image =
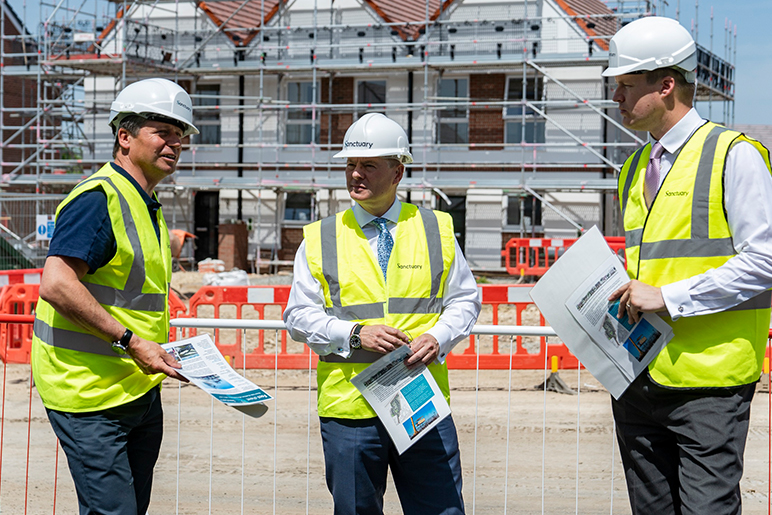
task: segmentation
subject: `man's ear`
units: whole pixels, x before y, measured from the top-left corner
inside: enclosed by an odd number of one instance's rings
[[[123,128],[119,128],[117,132],[116,139],[120,147],[124,150],[128,150],[130,145],[130,138],[133,138],[127,129]]]
[[[404,174],[405,168],[404,164],[400,164],[396,173],[393,184],[398,184],[401,180],[402,179]]]
[[[676,80],[670,76],[666,76],[661,79],[660,90],[661,96],[670,96],[675,97],[676,85]]]

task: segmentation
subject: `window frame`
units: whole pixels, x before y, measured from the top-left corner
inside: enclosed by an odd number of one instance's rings
[[[315,125],[314,138],[314,143],[318,145],[320,142],[321,125],[320,120],[320,112],[317,108],[317,115],[316,120],[312,120],[313,113],[309,112],[309,118],[294,118],[291,116],[293,112],[293,108],[289,107],[285,112],[284,120],[285,124],[284,135],[284,140],[285,144],[294,145],[308,145],[312,143],[309,138],[301,138],[296,141],[290,141],[290,127],[308,127],[309,131],[311,127]],[[302,105],[315,103],[311,99],[305,102],[304,98],[302,85],[310,85],[313,92],[313,80],[293,80],[289,81],[285,84],[284,91],[286,100],[291,107],[295,100],[290,98],[290,85],[295,84],[299,85],[299,101],[296,103]],[[317,80],[316,89],[316,104],[319,105],[321,97],[321,82]],[[298,113],[304,112],[299,110]]]
[[[509,114],[510,109],[516,109],[521,110],[521,106],[509,106],[505,105],[502,109],[502,119],[504,122],[504,142],[510,144],[518,144],[522,141],[533,144],[545,143],[545,129],[546,121],[528,107],[524,107],[525,113],[526,137],[516,141],[510,141],[511,129],[514,125],[518,125],[518,134],[522,129],[522,111],[515,114]],[[542,78],[536,75],[526,74],[526,100],[535,101],[541,100],[544,90],[544,82]],[[506,77],[504,96],[504,102],[514,101],[516,99],[510,99],[510,85],[513,81],[517,81],[520,94],[519,100],[522,100],[522,75],[512,75]],[[528,97],[530,88],[533,93],[533,98]],[[531,129],[529,138],[529,128]],[[531,89],[531,81],[533,85]]]
[[[196,137],[196,144],[205,145],[220,145],[222,142],[222,132],[221,113],[220,109],[211,109],[199,110],[197,115],[195,107],[219,106],[219,98],[221,94],[221,84],[197,84],[195,91],[196,96],[193,100],[194,108],[193,112],[194,116],[194,123],[200,132]],[[216,138],[209,140],[207,128],[214,127],[215,129]],[[214,92],[211,99],[212,103],[204,103],[209,98],[201,98],[199,95],[211,96],[202,92]]]
[[[444,116],[444,110],[437,110],[437,121],[436,142],[439,144],[458,144],[469,145],[469,107],[468,103],[469,99],[469,89],[470,81],[469,76],[452,76],[450,77],[443,77],[439,79],[437,87],[437,96],[443,98],[440,101],[454,102],[446,99],[451,97],[441,97],[442,81],[456,81],[456,96],[452,98],[462,99],[455,102],[465,102],[466,104],[460,108],[452,109],[453,113],[464,112],[464,116]],[[465,140],[447,141],[442,141],[442,126],[445,125],[458,125],[462,124],[466,126],[465,136]],[[465,94],[462,96],[458,96],[458,81],[465,81]],[[458,136],[458,131],[455,129],[454,133]]]
[[[360,98],[360,85],[366,83],[383,83],[384,87],[383,96],[383,102],[368,102],[370,103],[387,105],[388,99],[388,78],[375,78],[359,79],[355,80],[354,97],[354,104],[357,105],[364,103]],[[373,108],[363,107],[361,111],[357,107],[354,113],[354,118],[355,120],[369,112],[383,112],[383,108]]]

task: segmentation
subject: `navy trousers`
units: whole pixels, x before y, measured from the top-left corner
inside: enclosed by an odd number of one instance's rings
[[[145,515],[149,506],[152,486],[153,470],[159,454],[163,430],[163,417],[159,386],[137,399],[124,405],[96,412],[74,413],[47,410],[49,419],[67,457],[68,465],[74,481],[81,515]]]
[[[376,418],[357,420],[320,417],[320,422],[326,469],[326,482],[334,499],[334,515],[383,515],[383,496],[386,489],[388,468],[390,467],[404,515],[463,515],[462,478],[459,449],[455,425],[450,415],[441,422],[403,454],[399,455],[382,423]]]
[[[611,401],[633,515],[733,515],[741,513],[741,496],[739,483],[743,472],[743,455],[749,426],[750,406],[755,390],[755,383],[732,388],[688,389],[665,388],[653,382],[647,373],[643,373],[630,386],[618,401]]]

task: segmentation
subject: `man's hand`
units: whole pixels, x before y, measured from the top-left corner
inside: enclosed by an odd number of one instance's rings
[[[433,336],[427,333],[424,333],[411,342],[410,346],[413,352],[410,357],[406,360],[406,364],[409,366],[418,364],[419,362],[428,365],[435,361],[439,353],[439,343]]]
[[[398,347],[409,344],[409,339],[407,335],[395,328],[384,325],[364,325],[359,334],[361,341],[361,347],[366,350],[385,354],[394,350]]]
[[[637,280],[633,280],[622,286],[611,295],[608,300],[613,301],[619,299],[620,303],[617,317],[621,318],[626,310],[631,322],[636,323],[640,320],[641,313],[661,311],[667,309],[660,289]]]
[[[134,334],[127,347],[127,353],[144,373],[148,375],[160,373],[163,373],[170,377],[185,382],[189,381],[175,370],[181,368],[181,365],[158,344],[141,338]]]

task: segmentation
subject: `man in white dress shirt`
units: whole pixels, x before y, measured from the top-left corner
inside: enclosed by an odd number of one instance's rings
[[[658,312],[673,327],[674,337],[649,366],[612,405],[633,514],[723,515],[741,513],[740,481],[752,399],[759,376],[768,336],[772,279],[772,184],[768,151],[759,142],[701,118],[692,105],[695,89],[696,47],[688,31],[673,19],[648,16],[624,26],[610,41],[609,67],[602,75],[616,78],[614,100],[618,103],[624,126],[649,133],[651,142],[629,157],[619,176],[619,194],[626,239],[627,270],[632,281],[614,293],[609,300],[620,299],[620,311],[636,322],[642,312]]]
[[[346,184],[355,205],[350,209],[304,227],[304,240],[295,257],[293,285],[284,318],[293,339],[307,343],[320,357],[317,371],[318,387],[318,407],[325,460],[327,485],[333,497],[335,515],[382,514],[388,468],[391,472],[405,515],[463,514],[462,479],[457,437],[452,417],[448,417],[400,456],[380,420],[349,380],[384,354],[408,344],[413,352],[406,363],[427,365],[444,394],[449,399],[448,373],[445,358],[455,345],[469,334],[481,309],[476,283],[454,237],[450,215],[400,202],[395,195],[406,165],[412,162],[406,132],[395,122],[380,114],[370,113],[359,118],[346,132],[342,151],[334,157],[346,158]]]

